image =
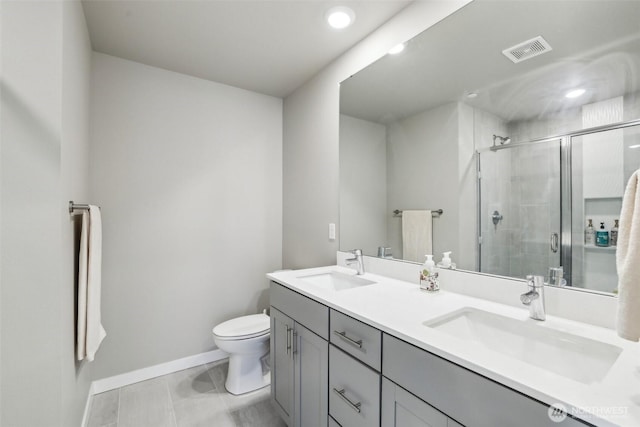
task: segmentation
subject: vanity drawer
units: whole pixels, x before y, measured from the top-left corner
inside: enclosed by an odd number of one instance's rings
[[[329,355],[329,413],[340,425],[352,427],[379,427],[380,417],[380,375],[373,370],[334,346],[330,344]]]
[[[377,329],[346,315],[332,309],[330,311],[330,342],[378,371],[381,369],[381,353],[382,333]]]
[[[522,427],[554,427],[560,425],[564,427],[582,427],[589,425],[569,417],[559,424],[551,420],[548,415],[548,406],[457,365],[387,334],[383,334],[383,351],[384,355],[382,371],[383,375],[429,404],[468,427],[492,427],[499,426]]]
[[[275,282],[271,282],[270,291],[270,304],[293,319],[324,339],[328,341],[329,308],[307,297],[289,289]]]

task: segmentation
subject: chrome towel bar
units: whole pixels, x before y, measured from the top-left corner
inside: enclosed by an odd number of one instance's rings
[[[89,204],[79,204],[72,202],[74,201],[69,201],[69,213],[72,214],[76,212],[74,211],[82,211],[89,210]]]
[[[441,209],[437,209],[439,210],[432,210],[432,216],[437,217],[441,216],[443,214],[443,210]],[[397,210],[397,209],[393,211],[394,216],[402,216],[403,211],[401,210]]]

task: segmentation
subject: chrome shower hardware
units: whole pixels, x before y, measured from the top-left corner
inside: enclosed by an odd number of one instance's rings
[[[493,224],[494,224],[494,228],[497,229],[497,226],[499,222],[503,219],[503,215],[501,214],[496,210],[495,210],[491,216]]]
[[[505,145],[510,143],[511,142],[511,138],[509,137],[505,137],[493,134],[493,147],[496,147],[496,140],[499,144],[500,145]]]

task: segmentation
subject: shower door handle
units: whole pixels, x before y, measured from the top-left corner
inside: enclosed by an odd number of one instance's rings
[[[559,248],[559,234],[557,233],[552,233],[551,235],[550,244],[551,250],[553,253],[557,253]]]

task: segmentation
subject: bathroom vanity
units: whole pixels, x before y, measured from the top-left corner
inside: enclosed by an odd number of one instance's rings
[[[419,291],[418,285],[368,273],[357,276],[353,270],[337,266],[274,273],[267,276],[271,279],[271,310],[272,398],[276,407],[289,426],[424,426],[439,427],[554,426],[640,426],[640,407],[634,400],[640,392],[640,353],[634,345],[618,339],[613,331],[552,316],[544,323],[528,319],[528,310],[445,291],[432,294]],[[554,411],[556,406],[567,411]]]

